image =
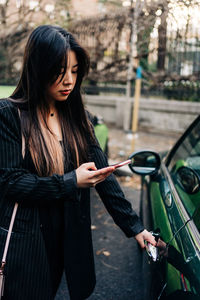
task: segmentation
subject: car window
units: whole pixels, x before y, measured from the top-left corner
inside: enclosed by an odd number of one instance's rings
[[[196,124],[188,130],[186,134],[179,142],[172,151],[167,162],[167,166],[170,173],[175,186],[180,197],[188,213],[192,217],[195,211],[195,216],[194,220],[199,230],[200,228],[199,220],[200,214],[200,176],[200,117],[199,121],[194,123]]]

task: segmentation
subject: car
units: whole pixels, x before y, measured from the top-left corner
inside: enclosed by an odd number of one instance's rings
[[[109,154],[108,149],[108,128],[106,124],[104,122],[102,117],[98,115],[94,115],[92,121],[92,123],[94,127],[95,135],[98,141],[100,146],[107,157],[108,157]]]
[[[186,299],[190,300],[195,299],[200,299],[200,115],[195,120],[185,132],[170,151],[161,158],[161,163],[159,164],[158,154],[151,153],[147,154],[145,151],[134,153],[129,157],[134,161],[130,166],[131,170],[136,173],[142,175],[141,206],[141,216],[144,226],[159,236],[161,241],[164,241],[168,253],[166,257],[160,255],[149,263],[148,255],[143,252],[143,268],[144,300],[167,299]],[[152,156],[155,163],[153,169],[146,167],[146,161],[152,161]],[[138,166],[135,167],[135,155],[140,157]]]

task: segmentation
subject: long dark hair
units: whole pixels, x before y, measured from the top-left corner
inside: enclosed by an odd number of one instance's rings
[[[26,107],[26,109],[21,109],[21,119],[22,133],[25,138],[26,146],[29,147],[33,161],[37,171],[40,176],[47,176],[57,172],[61,174],[64,172],[64,160],[67,167],[75,168],[82,163],[88,161],[88,139],[94,139],[90,123],[85,113],[80,91],[80,87],[84,76],[89,72],[89,58],[87,52],[81,47],[72,34],[60,27],[48,25],[44,25],[36,28],[31,34],[26,45],[21,76],[17,86],[11,97],[16,102],[22,107]],[[67,54],[69,50],[74,51],[78,62],[78,72],[75,87],[68,97],[66,101],[57,101],[56,106],[58,113],[62,131],[63,141],[63,147],[61,148],[60,144],[49,143],[48,139],[52,140],[53,135],[47,125],[46,116],[49,112],[49,108],[48,103],[45,98],[45,92],[48,85],[53,83],[58,78],[64,63],[64,74],[67,68]],[[48,133],[45,137],[38,114],[39,110]],[[64,154],[61,160],[63,166],[60,168],[60,155]],[[64,153],[58,149],[66,149]]]

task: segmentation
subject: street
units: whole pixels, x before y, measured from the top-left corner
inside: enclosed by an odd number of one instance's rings
[[[91,204],[92,226],[93,241],[97,281],[95,290],[88,300],[143,300],[142,273],[141,275],[142,261],[141,252],[135,240],[126,238],[122,231],[116,226],[105,209],[103,204],[93,188],[91,192]],[[111,126],[109,129],[109,156],[110,164],[125,160],[133,150],[131,147],[130,135],[121,130]],[[144,132],[140,132],[135,136],[134,151],[149,148],[160,152],[165,151],[171,148],[175,141],[175,137],[148,133]],[[134,210],[139,213],[140,178],[141,177],[135,175],[132,177],[117,177],[124,192],[126,197],[131,203]],[[62,280],[61,285],[55,300],[69,300],[65,280]],[[168,142],[166,145],[166,137]]]
[[[111,218],[105,209],[95,190],[92,190],[91,199],[92,227],[94,251],[96,271],[97,281],[96,287],[92,295],[87,300],[142,300],[142,289],[141,266],[141,257],[140,250],[135,240],[131,238],[130,239],[126,238],[122,231],[114,224]],[[131,187],[126,187],[121,185],[127,198],[132,204],[134,210],[138,213],[139,211],[139,190],[135,190]],[[68,296],[66,296],[67,290],[64,280],[63,279],[61,285],[56,297],[56,300],[66,300]]]

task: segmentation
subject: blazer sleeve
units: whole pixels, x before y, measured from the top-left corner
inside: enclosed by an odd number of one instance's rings
[[[0,101],[0,187],[2,190],[6,188],[6,195],[10,197],[16,202],[25,201],[38,201],[47,199],[47,201],[63,198],[72,199],[78,199],[78,193],[75,170],[63,175],[55,175],[47,177],[41,177],[31,173],[26,169],[22,168],[23,157],[22,156],[22,148],[21,127],[17,109],[7,101]]]
[[[106,208],[112,217],[115,223],[120,227],[127,237],[132,237],[144,230],[144,227],[141,222],[139,218],[135,212],[132,208],[131,204],[125,198],[124,194],[119,185],[114,175],[113,174],[108,177],[102,182],[96,185],[96,189],[102,200]],[[92,159],[95,163],[96,167],[99,169],[108,166],[107,158],[106,157],[101,149],[98,145],[91,145],[91,153]]]

